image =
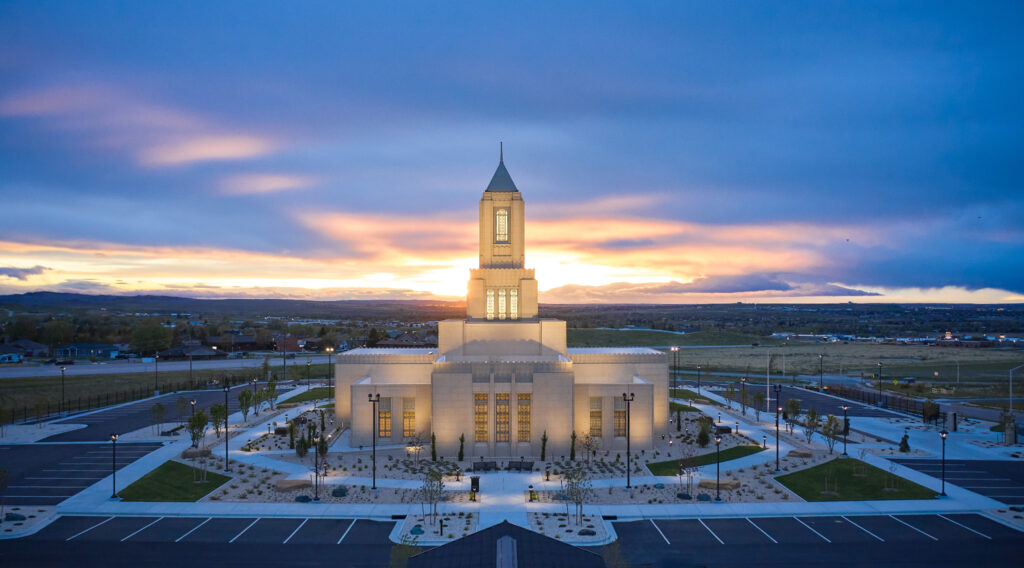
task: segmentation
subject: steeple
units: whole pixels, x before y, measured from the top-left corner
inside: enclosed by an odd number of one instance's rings
[[[514,192],[518,190],[505,166],[503,162],[503,143],[500,143],[499,158],[499,164],[486,190],[488,192]]]

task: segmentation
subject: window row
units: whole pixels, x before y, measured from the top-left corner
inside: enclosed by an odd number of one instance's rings
[[[604,397],[590,397],[589,406],[589,432],[590,436],[599,438],[603,436],[603,417]],[[613,401],[613,437],[624,437],[627,435],[626,430],[626,404],[624,400],[618,397],[611,397]]]
[[[509,393],[495,393],[495,405],[494,428],[496,442],[510,442],[510,403],[511,399]],[[486,393],[474,393],[474,441],[485,443],[489,441],[489,411],[488,404],[490,396]],[[532,399],[531,393],[517,393],[517,441],[522,442],[531,442],[531,421]]]
[[[378,438],[392,438],[392,397],[381,397],[377,410],[378,411],[377,420]],[[401,399],[402,403],[402,436],[408,438],[416,435],[415,398],[409,397],[405,397]]]
[[[508,319],[515,320],[519,319],[519,297],[518,288],[489,288],[486,292],[486,319],[491,320],[497,319],[502,320]]]

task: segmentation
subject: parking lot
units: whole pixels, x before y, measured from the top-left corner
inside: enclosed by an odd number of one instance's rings
[[[1024,534],[977,514],[945,514],[941,515],[904,515],[789,517],[655,520],[613,523],[623,546],[689,548],[693,547],[726,545],[823,544],[847,545],[860,543],[974,541],[981,542],[1010,539],[1024,540]]]
[[[1024,464],[1018,462],[995,460],[946,460],[946,482],[985,496],[1009,505],[1024,505]],[[892,459],[898,463],[934,477],[941,480],[942,462],[936,459]]]
[[[100,542],[193,543],[248,544],[254,543],[294,545],[390,545],[388,537],[395,523],[366,520],[311,518],[143,517],[66,516],[58,519],[37,533],[26,538],[31,540],[71,542]]]
[[[2,493],[8,505],[55,505],[111,474],[112,464],[111,443],[91,444],[41,444],[0,446],[0,462],[10,475],[7,489]],[[118,443],[116,468],[120,469],[161,446],[159,443]]]

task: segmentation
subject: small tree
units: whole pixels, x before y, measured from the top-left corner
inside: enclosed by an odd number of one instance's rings
[[[407,439],[407,450],[414,454],[416,464],[419,464],[419,456],[423,447],[422,434],[416,433]]]
[[[184,397],[178,397],[175,403],[175,408],[179,424],[184,424],[186,419],[190,404],[188,400]]]
[[[577,436],[576,432],[573,430],[570,437],[571,441],[570,450],[570,461],[575,461],[575,456],[576,452],[575,452]]]
[[[164,421],[167,411],[166,407],[161,403],[157,402],[150,408],[150,418],[151,426],[156,427],[158,434],[162,429],[162,425]]]
[[[792,435],[794,425],[801,411],[799,399],[791,398],[785,402],[786,414],[786,419],[789,429],[789,431]]]
[[[293,420],[288,422],[289,444],[289,449],[295,449],[296,435],[297,427]]]
[[[0,407],[0,437],[5,436],[7,426],[12,420],[13,411],[5,407]]]
[[[899,451],[902,453],[910,453],[911,449],[909,445],[909,436],[905,433],[902,437],[899,444]]]
[[[300,459],[304,458],[307,454],[310,448],[309,441],[304,437],[300,437],[295,443],[295,450],[296,454]]]
[[[325,411],[321,409],[319,412],[320,418],[320,431],[325,433],[326,429],[326,424]]]
[[[437,460],[436,436],[432,431],[431,436],[431,456],[432,462],[436,462]]]
[[[276,409],[277,389],[277,383],[276,379],[271,379],[268,383],[265,390],[265,396],[264,400],[270,409],[272,410]]]
[[[576,520],[577,524],[582,524],[582,508],[586,499],[592,491],[588,473],[583,467],[572,467],[564,472],[565,492],[570,501],[576,506]]]
[[[600,447],[600,439],[594,436],[591,436],[589,433],[584,436],[582,443],[582,447],[585,452],[588,466],[590,466],[592,457]]]
[[[761,409],[765,403],[765,393],[758,391],[754,396],[754,405],[755,417],[756,421],[760,420],[759,416]]]
[[[702,422],[697,436],[697,442],[699,446],[703,448],[708,446],[710,442],[710,428],[706,423]]]
[[[922,403],[922,420],[926,423],[938,417],[940,412],[940,408],[938,404],[930,400],[927,400]]]
[[[423,482],[420,489],[422,500],[430,506],[431,510],[431,524],[435,523],[437,516],[437,504],[444,494],[444,489],[443,474],[439,471],[431,467],[424,473]]]
[[[210,408],[210,420],[218,438],[220,437],[220,429],[225,423],[227,414],[226,409],[223,404],[217,403]]]
[[[0,494],[4,494],[0,501],[0,522],[5,518],[5,512],[6,492],[8,485],[10,474],[6,469],[0,467]]]
[[[458,460],[460,462],[464,460],[464,447],[465,437],[463,432],[459,437],[459,441]]]
[[[676,428],[677,432],[680,432],[682,427],[681,413],[681,409],[677,409],[676,412]]]
[[[546,436],[546,430],[542,432],[541,445],[541,450],[540,461],[546,461],[546,446],[548,439],[547,434]]]
[[[192,447],[196,448],[205,435],[206,430],[209,420],[209,418],[204,410],[199,410],[192,415],[188,421],[188,428],[192,443]]]
[[[837,437],[841,429],[840,423],[834,415],[828,414],[822,426],[822,434],[825,438],[826,444],[829,450],[829,453],[832,454],[835,445],[837,441]]]
[[[805,419],[805,428],[804,432],[807,442],[810,443],[819,426],[819,418],[817,410],[814,408],[810,408],[807,413]]]
[[[263,380],[269,380],[270,374],[270,357],[265,355],[261,366],[262,370]]]
[[[238,395],[238,400],[240,409],[243,415],[243,421],[247,421],[247,416],[252,406],[254,397],[253,392],[247,389],[243,389]]]
[[[421,548],[418,544],[418,536],[405,534],[401,538],[401,542],[391,547],[389,562],[388,566],[392,568],[406,568],[410,559],[421,552]]]

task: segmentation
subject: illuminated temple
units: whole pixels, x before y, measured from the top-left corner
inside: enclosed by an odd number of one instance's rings
[[[358,348],[339,355],[336,370],[336,412],[351,429],[351,445],[371,445],[372,427],[377,429],[378,444],[399,444],[418,433],[425,440],[436,434],[439,455],[451,457],[457,453],[460,435],[465,437],[465,456],[512,457],[540,456],[542,437],[546,431],[548,456],[567,455],[574,430],[580,440],[588,434],[598,439],[602,450],[625,450],[626,441],[626,405],[622,393],[634,394],[630,407],[630,438],[633,449],[650,448],[656,435],[664,433],[668,424],[668,375],[666,354],[649,348],[566,348],[566,322],[538,317],[538,288],[533,269],[525,267],[525,204],[502,159],[479,202],[479,267],[469,272],[466,318],[438,322],[438,348]],[[367,395],[381,395],[376,419]]]

